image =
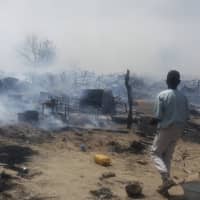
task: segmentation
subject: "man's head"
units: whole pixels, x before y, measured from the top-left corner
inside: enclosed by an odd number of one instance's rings
[[[168,88],[172,89],[176,89],[180,83],[181,82],[180,79],[180,74],[179,72],[175,70],[172,70],[168,72],[167,77],[167,82],[166,80],[168,87]]]

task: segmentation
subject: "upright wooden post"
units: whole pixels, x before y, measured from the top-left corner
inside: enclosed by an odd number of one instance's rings
[[[125,76],[125,85],[127,90],[128,100],[129,109],[128,112],[127,124],[127,128],[130,129],[132,124],[133,119],[132,114],[132,109],[133,105],[132,98],[132,89],[130,81],[130,72],[128,69]]]

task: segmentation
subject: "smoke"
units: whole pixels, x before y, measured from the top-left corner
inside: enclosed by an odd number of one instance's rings
[[[39,113],[39,119],[35,125],[41,128],[49,130],[53,130],[67,126],[83,127],[88,128],[110,128],[114,126],[111,116],[106,113],[113,106],[113,100],[111,94],[113,94],[115,98],[116,108],[117,114],[126,112],[127,93],[124,82],[124,74],[115,74],[101,75],[88,71],[75,70],[74,69],[63,72],[51,73],[52,72],[22,74],[21,78],[9,77],[5,73],[1,75],[0,84],[0,125],[11,124],[15,124],[22,120],[18,117],[24,115],[26,119],[35,119],[35,112]],[[166,88],[164,81],[160,82],[152,82],[147,79],[142,78],[132,73],[131,79],[131,83],[133,87],[133,100],[138,99],[146,99],[150,100],[155,98],[156,94],[160,91]],[[197,87],[200,83],[197,81],[183,81],[181,88],[185,90],[186,94],[189,95],[191,102],[200,103],[196,100],[199,90]],[[52,99],[60,102],[57,108],[49,107]],[[102,99],[105,105],[102,104],[102,111],[99,107],[99,99]],[[102,91],[106,92],[103,95],[109,95],[108,97],[103,99],[104,96],[101,97]],[[112,91],[112,93],[108,92],[105,91]]]
[[[17,123],[17,119],[16,115],[17,111],[16,112],[16,107],[14,107],[11,111],[10,106],[10,105],[1,100],[0,103],[0,125],[11,124],[15,124]]]
[[[163,77],[169,69],[175,68],[179,70],[186,76],[190,75],[195,76],[199,73],[198,67],[200,59],[198,55],[200,48],[198,44],[200,31],[199,24],[200,15],[198,9],[200,3],[196,0],[178,0],[174,1],[170,0],[152,0],[146,1],[128,0],[124,1],[116,0],[87,0],[83,1],[79,0],[72,1],[66,0],[20,0],[16,1],[9,0],[0,2],[0,29],[1,33],[0,44],[0,68],[19,73],[24,70],[27,70],[28,66],[23,66],[19,58],[16,54],[16,48],[21,44],[25,37],[33,33],[41,37],[48,38],[56,43],[58,59],[54,67],[55,71],[59,69],[68,68],[76,66],[93,71],[102,73],[119,72],[124,71],[127,67],[139,74],[147,74],[156,77]]]
[[[14,124],[27,119],[31,122],[32,118],[37,120],[37,116],[35,117],[37,111],[39,115],[39,119],[37,126],[44,129],[54,129],[63,127],[67,125],[82,126],[89,128],[90,127],[110,127],[111,121],[108,117],[102,116],[100,114],[96,115],[97,109],[89,110],[88,108],[86,114],[81,114],[79,106],[79,101],[82,96],[83,91],[86,89],[98,89],[113,90],[115,96],[123,96],[124,92],[124,77],[118,74],[100,76],[92,72],[72,69],[61,73],[59,72],[55,73],[48,72],[32,73],[24,74],[22,73],[20,77],[12,77],[5,73],[2,74],[0,80],[0,124]],[[51,102],[52,99],[61,99],[58,101],[63,103],[57,105],[61,106],[59,111],[52,110],[52,107],[44,106],[44,103]],[[67,112],[65,116],[65,109],[71,109],[70,114]],[[62,107],[66,105],[68,107]]]
[[[139,0],[126,0],[122,2],[121,0],[76,0],[72,1],[68,0],[21,0],[15,1],[9,0],[4,1],[0,1],[0,78],[1,80],[9,76],[19,78],[18,88],[5,88],[1,86],[0,115],[0,121],[3,123],[15,123],[17,120],[17,113],[29,110],[39,110],[40,92],[50,92],[56,95],[67,95],[74,98],[80,97],[82,89],[93,88],[111,89],[115,95],[124,98],[126,94],[123,77],[120,76],[121,72],[125,72],[127,68],[142,77],[149,76],[154,80],[159,79],[164,79],[168,70],[172,69],[176,69],[180,71],[184,79],[189,77],[196,78],[200,72],[199,66],[200,58],[198,54],[200,50],[199,41],[200,28],[199,25],[200,15],[199,10],[200,2],[196,0],[161,0]],[[30,66],[22,61],[20,56],[17,52],[27,37],[33,34],[40,38],[47,39],[53,42],[56,47],[56,60],[54,64],[50,66]],[[95,126],[102,126],[101,120],[93,117],[88,117],[86,121]],[[52,117],[44,123],[45,127],[54,122],[59,126],[63,125]],[[143,93],[147,92],[143,86]]]

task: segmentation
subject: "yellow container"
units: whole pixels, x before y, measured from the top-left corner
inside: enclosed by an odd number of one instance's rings
[[[105,166],[110,166],[111,164],[111,160],[108,156],[101,154],[96,154],[94,158],[95,162],[100,165]]]

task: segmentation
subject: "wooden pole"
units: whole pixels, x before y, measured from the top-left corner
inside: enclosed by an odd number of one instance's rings
[[[132,89],[130,81],[130,72],[128,69],[125,76],[125,85],[127,90],[128,100],[129,109],[128,112],[127,124],[127,128],[130,129],[132,124],[133,119],[132,114],[133,114],[132,111],[133,104],[132,99]]]

